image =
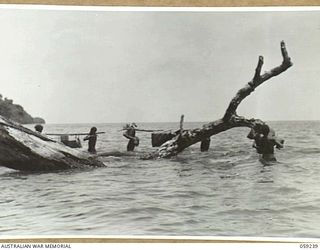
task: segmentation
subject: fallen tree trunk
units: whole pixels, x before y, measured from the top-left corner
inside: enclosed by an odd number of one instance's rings
[[[170,140],[161,145],[158,150],[144,157],[147,159],[160,157],[161,158],[167,158],[176,155],[188,147],[194,144],[214,135],[235,127],[248,127],[253,129],[258,132],[261,126],[266,123],[258,119],[247,119],[241,116],[238,116],[236,112],[237,108],[243,99],[244,99],[249,95],[259,86],[264,82],[275,76],[276,76],[288,69],[292,64],[290,57],[289,57],[284,43],[282,40],[281,45],[281,51],[283,59],[282,64],[261,75],[261,71],[263,63],[263,57],[260,55],[253,79],[237,92],[235,96],[231,101],[224,115],[221,119],[209,123],[200,128],[176,132],[176,136]]]
[[[91,166],[97,166],[101,167],[105,165],[94,158],[92,158],[90,154],[67,147],[60,143],[50,139],[38,133],[28,129],[1,116],[0,117],[0,166],[4,166],[12,169],[24,171],[35,171],[39,172],[44,171],[57,171],[65,169],[86,167]]]

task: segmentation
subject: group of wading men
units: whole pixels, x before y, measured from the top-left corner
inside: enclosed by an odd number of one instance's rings
[[[134,151],[134,148],[139,145],[139,139],[136,135],[136,130],[137,126],[134,122],[130,124],[126,124],[126,125],[123,129],[124,131],[123,136],[129,139],[127,146],[127,151]],[[92,127],[89,132],[87,136],[82,140],[87,141],[88,141],[88,152],[94,154],[96,154],[96,148],[95,148],[97,140],[97,129],[96,127]],[[35,130],[39,133],[42,133],[43,129],[42,125],[39,124],[34,126]]]
[[[250,139],[254,140],[253,146],[261,157],[261,159],[265,161],[270,162],[276,161],[274,154],[274,147],[279,149],[283,147],[283,141],[276,138],[273,130],[267,125],[263,124],[258,126],[254,129],[251,130],[247,137]],[[123,136],[129,140],[127,146],[127,151],[134,151],[134,148],[139,145],[139,139],[136,135],[136,130],[137,126],[134,122],[130,124],[126,124],[123,129]],[[89,133],[84,139],[84,141],[88,141],[88,152],[96,155],[96,147],[95,149],[97,138],[97,127],[92,127]],[[210,137],[209,137],[202,140],[200,146],[200,150],[203,152],[208,151],[210,146]],[[35,130],[40,133],[42,132],[43,126],[39,125],[35,125]]]

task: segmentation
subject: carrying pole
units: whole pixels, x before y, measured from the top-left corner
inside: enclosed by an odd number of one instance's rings
[[[53,136],[59,136],[63,135],[76,136],[85,135],[89,135],[89,133],[46,133],[46,135]],[[104,134],[107,132],[98,132],[95,134]]]

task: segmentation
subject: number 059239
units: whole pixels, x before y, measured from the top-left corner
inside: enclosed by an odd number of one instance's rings
[[[302,243],[301,245],[300,243],[300,248],[305,249],[314,249],[318,248],[318,244],[310,243]]]

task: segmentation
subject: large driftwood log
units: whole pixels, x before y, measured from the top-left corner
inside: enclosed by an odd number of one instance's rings
[[[4,166],[12,169],[24,171],[35,171],[39,172],[44,171],[57,171],[65,169],[86,167],[91,166],[97,166],[101,167],[105,165],[87,153],[67,147],[60,143],[50,139],[38,133],[28,129],[1,116],[0,117],[0,166]]]
[[[235,96],[231,101],[224,115],[221,119],[209,123],[200,128],[189,130],[184,130],[176,133],[176,136],[159,147],[159,149],[146,157],[147,159],[160,157],[161,158],[167,158],[176,155],[188,147],[207,138],[219,133],[235,127],[247,127],[252,128],[258,132],[262,124],[266,124],[262,121],[257,119],[247,119],[241,116],[238,116],[236,112],[237,108],[243,99],[249,95],[259,86],[264,82],[275,76],[276,76],[288,69],[292,64],[290,57],[289,57],[284,43],[282,40],[281,45],[281,51],[283,59],[281,65],[270,70],[261,75],[261,71],[263,64],[263,57],[260,55],[253,79],[237,92]]]

